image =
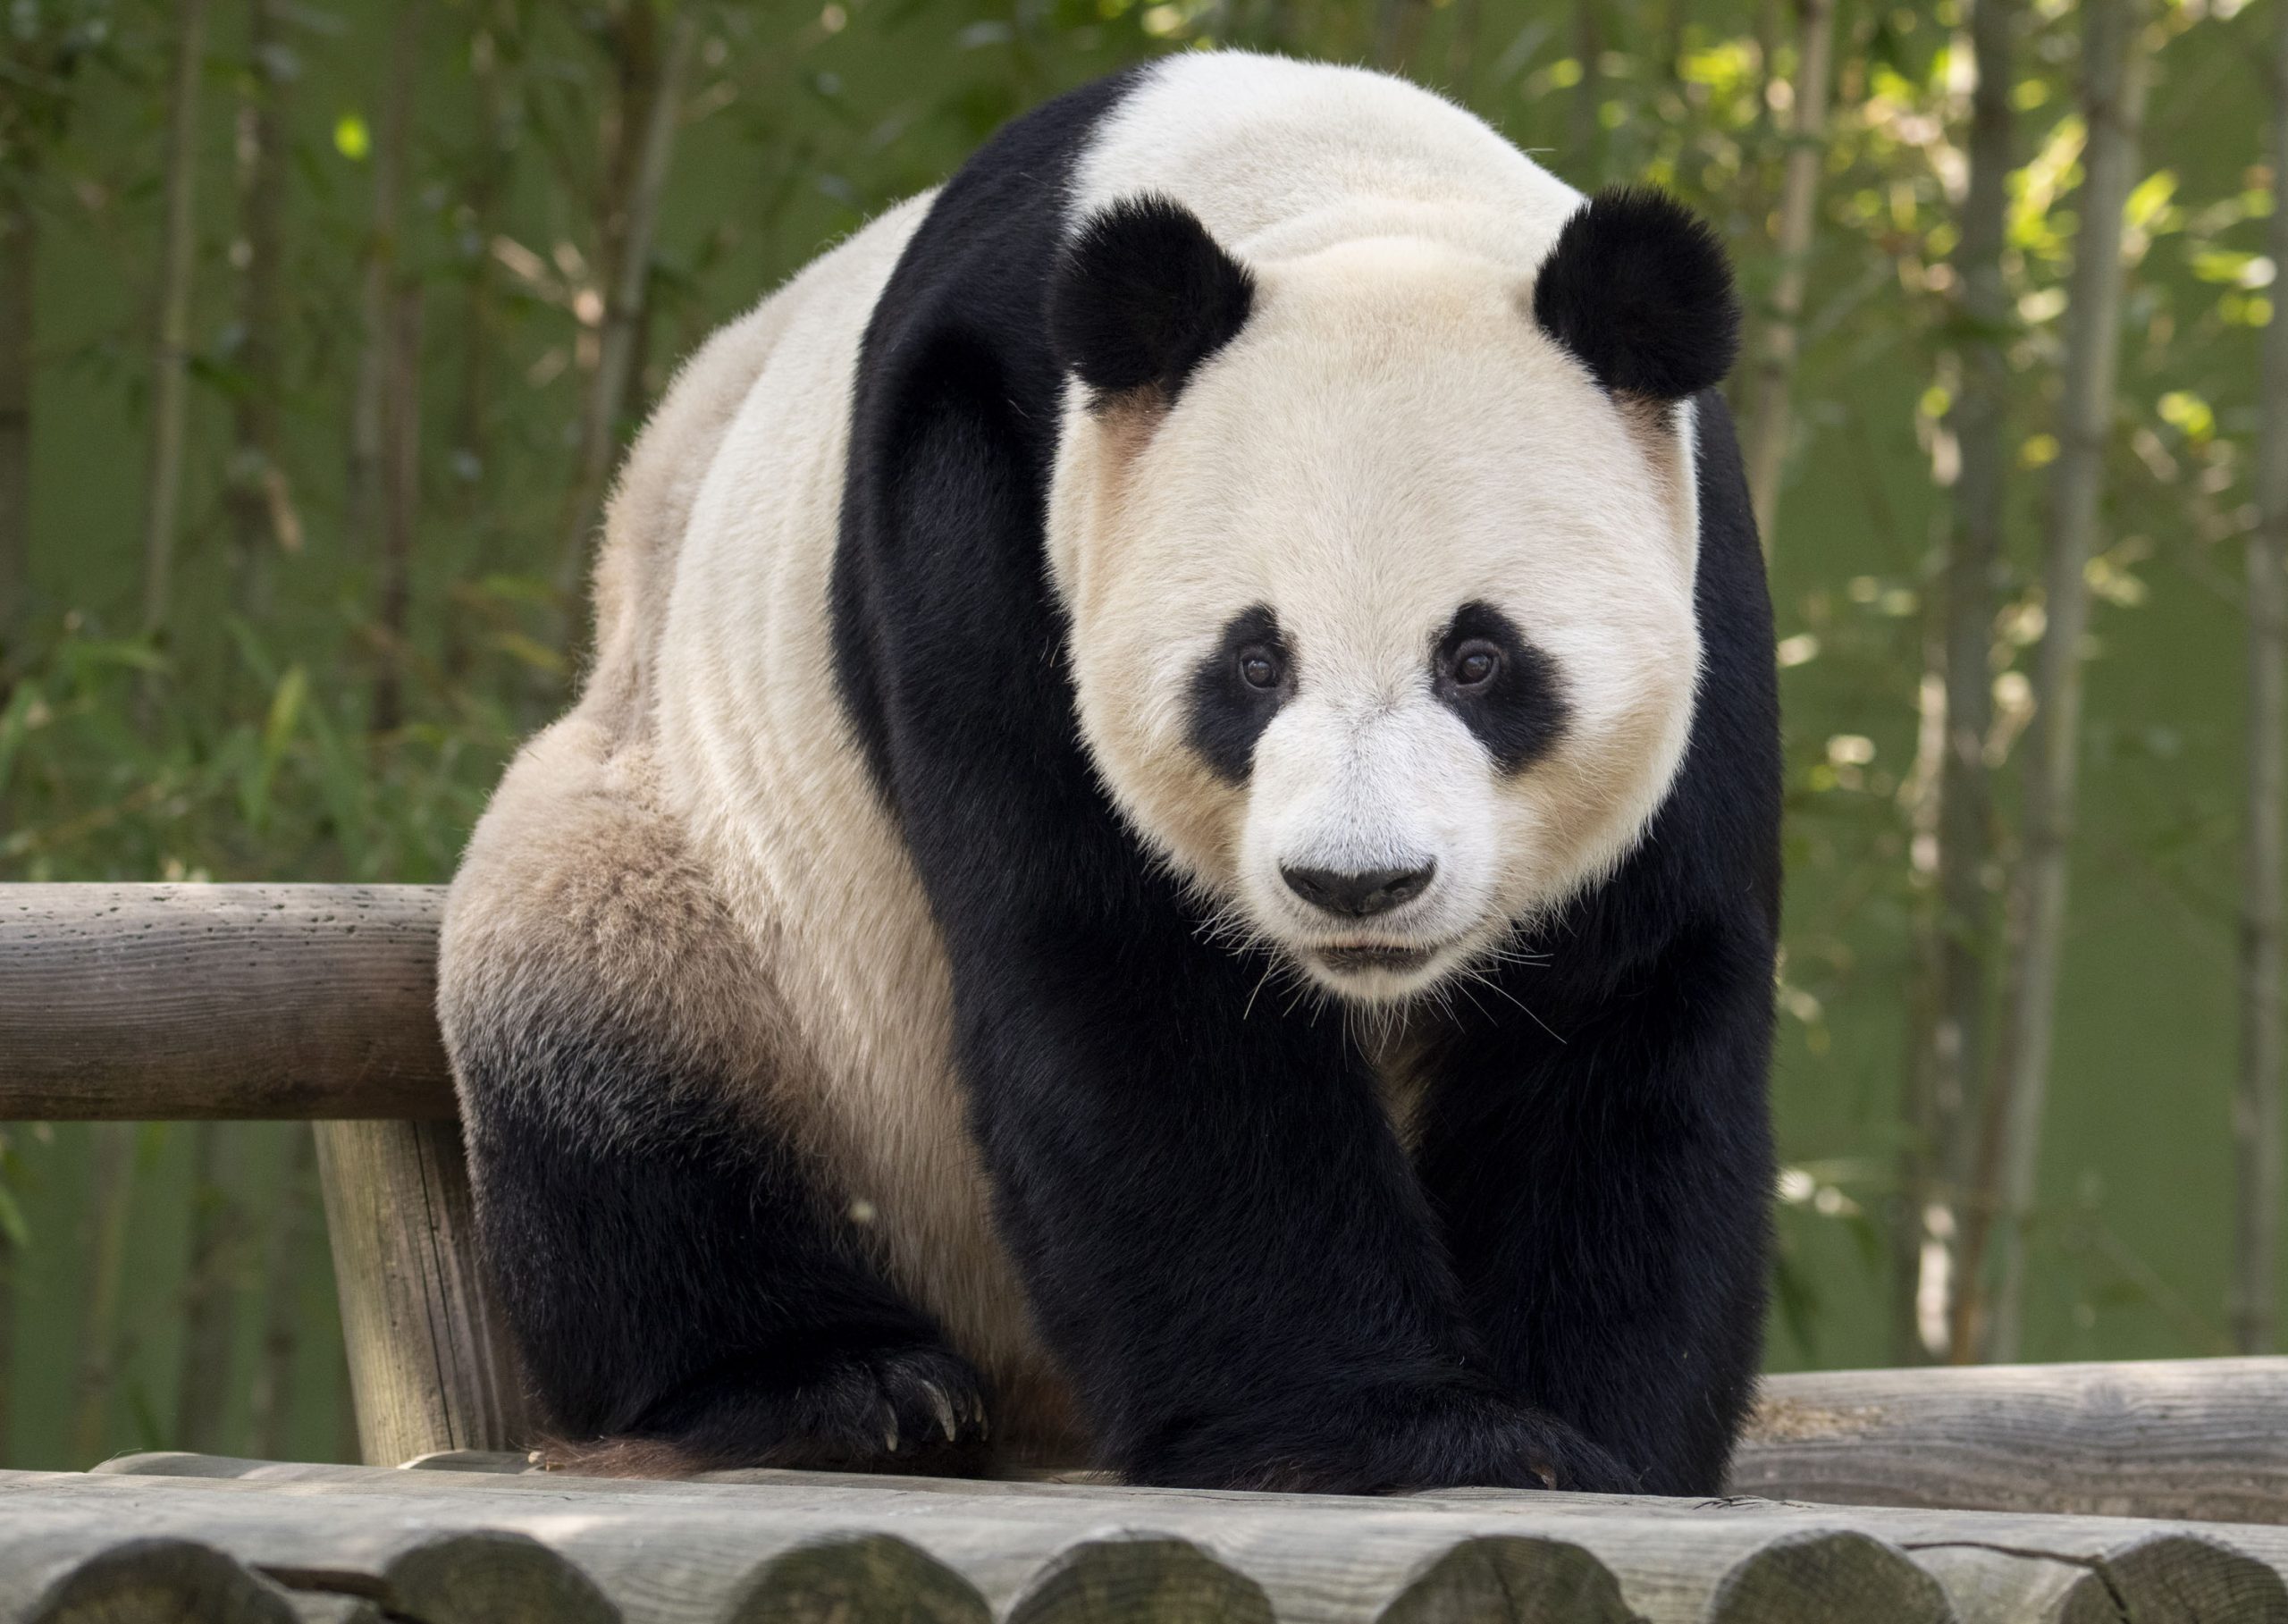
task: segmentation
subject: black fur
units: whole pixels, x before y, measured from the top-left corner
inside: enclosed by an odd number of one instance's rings
[[[1647,1493],[1715,1493],[1760,1360],[1773,1170],[1765,1091],[1779,902],[1780,762],[1770,606],[1731,421],[1720,395],[1697,398],[1701,549],[1696,598],[1704,661],[1690,745],[1679,778],[1644,842],[1613,878],[1578,900],[1541,934],[1546,963],[1508,963],[1443,1045],[1416,1156],[1476,1328],[1503,1384],[1572,1422],[1628,1464]]]
[[[1505,772],[1518,772],[1545,754],[1562,735],[1569,713],[1554,661],[1527,641],[1509,617],[1492,605],[1475,602],[1461,606],[1442,638],[1434,660],[1434,686],[1441,699],[1460,716]],[[1458,652],[1473,641],[1491,644],[1502,655],[1499,674],[1483,686],[1470,686],[1458,681],[1453,668]]]
[[[1295,690],[1296,676],[1292,660],[1270,607],[1258,604],[1234,618],[1213,652],[1200,663],[1191,684],[1190,742],[1219,776],[1232,783],[1245,782],[1250,772],[1255,742]],[[1258,647],[1271,651],[1280,668],[1280,681],[1269,689],[1250,686],[1241,669],[1245,652]]]
[[[1721,243],[1709,226],[1683,205],[1650,188],[1615,188],[1599,192],[1570,217],[1536,276],[1533,304],[1535,321],[1549,336],[1580,359],[1604,390],[1663,401],[1678,400],[1717,386],[1729,372],[1738,348],[1740,312]]]
[[[1050,343],[1061,363],[1104,397],[1150,387],[1172,402],[1193,371],[1240,332],[1251,309],[1255,286],[1251,274],[1221,248],[1192,213],[1163,198],[1147,196],[1122,200],[1083,223],[1062,255],[1051,282],[1047,307]]]
[[[1642,849],[1567,912],[1551,964],[1500,972],[1509,998],[1457,1018],[1442,1039],[1421,1152],[1412,1165],[1388,1128],[1368,1066],[1337,1020],[1254,997],[1266,963],[1203,940],[1196,911],[1109,805],[1081,740],[1041,535],[1064,365],[1043,314],[1072,149],[1121,86],[1087,88],[1008,126],[946,187],[904,256],[871,323],[859,374],[832,612],[848,713],[910,848],[950,955],[958,1059],[1003,1232],[1022,1267],[1039,1325],[1072,1376],[1109,1463],[1139,1481],[1364,1491],[1468,1483],[1714,1493],[1756,1361],[1771,1165],[1763,1097],[1777,902],[1778,757],[1769,610],[1745,497],[1721,403],[1703,396],[1701,614],[1708,652],[1687,766]],[[1611,387],[1686,393],[1730,349],[1729,303],[1646,298],[1629,231],[1648,211],[1623,201],[1560,248],[1554,321]],[[1714,310],[1720,333],[1601,324],[1613,311]],[[1585,265],[1635,295],[1589,299],[1576,273]],[[1691,252],[1653,261],[1706,270]]]
[[[728,1104],[741,1091],[693,1062],[671,1037],[616,1030],[609,996],[583,998],[534,979],[475,1018],[456,1022],[481,1236],[543,1419],[576,1460],[597,1442],[660,1445],[660,1460],[682,1470],[755,1464],[836,1469],[979,1470],[984,1463],[984,1405],[976,1372],[946,1347],[936,1325],[884,1284],[860,1233],[802,1158],[760,1119]]]

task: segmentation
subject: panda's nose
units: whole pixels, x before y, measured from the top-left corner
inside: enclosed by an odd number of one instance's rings
[[[1434,875],[1436,863],[1430,862],[1413,868],[1386,868],[1348,872],[1316,867],[1281,865],[1280,872],[1288,888],[1305,901],[1329,913],[1359,919],[1390,911],[1422,894]]]

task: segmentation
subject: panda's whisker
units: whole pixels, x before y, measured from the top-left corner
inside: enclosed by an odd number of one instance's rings
[[[1263,975],[1258,978],[1249,994],[1242,1011],[1242,1022],[1249,1018],[1257,999],[1263,989],[1281,969],[1281,962],[1274,956],[1266,963]]]

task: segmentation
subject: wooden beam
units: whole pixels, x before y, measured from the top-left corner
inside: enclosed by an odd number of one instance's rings
[[[475,1246],[473,1202],[458,1128],[455,1123],[332,1122],[316,1124],[319,1165],[363,1456],[369,1464],[391,1467],[437,1451],[518,1449],[526,1443],[521,1384],[510,1342]]]
[[[1503,1492],[1388,1499],[1106,1488],[1099,1485],[955,1484],[778,1472],[764,1481],[680,1483],[282,1466],[248,1477],[0,1473],[0,1528],[93,1529],[200,1542],[273,1581],[392,1599],[390,1609],[425,1619],[400,1579],[408,1552],[481,1534],[521,1535],[562,1561],[562,1571],[522,1544],[516,1559],[587,1606],[582,1578],[630,1624],[728,1624],[729,1620],[905,1618],[945,1624],[1140,1617],[1275,1618],[1284,1624],[2094,1624],[2124,1618],[2268,1624],[2288,1620],[2288,1528],[2110,1519]],[[164,1457],[114,1464],[193,1468],[195,1458]]]
[[[434,1020],[434,968],[442,888],[425,887],[41,884],[0,886],[0,1120],[360,1119],[447,1120],[455,1114],[452,1084]]]
[[[2107,1363],[1841,1371],[1768,1377],[1746,1436],[1734,1459],[1733,1493],[1811,1502],[2276,1523],[2288,1522],[2288,1356]]]

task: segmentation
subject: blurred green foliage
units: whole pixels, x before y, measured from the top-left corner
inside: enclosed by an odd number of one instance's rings
[[[424,0],[414,40],[403,208],[382,241],[374,201],[400,0],[224,0],[202,52],[189,464],[174,596],[159,635],[140,632],[138,557],[174,4],[168,0],[0,0],[0,198],[36,225],[28,598],[0,648],[0,879],[442,879],[509,750],[560,701],[579,654],[555,568],[609,285],[616,150],[642,96],[630,29],[664,28],[674,0]],[[2275,267],[2262,255],[2265,20],[2232,0],[2172,0],[2149,34],[2158,73],[2129,225],[2132,264],[2099,595],[2073,907],[2027,1336],[2035,1358],[2222,1351],[2242,538],[2250,532],[2256,330],[2270,318]],[[1950,278],[1966,80],[1959,0],[1842,5],[1789,467],[1773,544],[1789,746],[1790,884],[1778,1088],[1785,1158],[1774,1364],[1885,1359],[1883,1223],[1896,1156],[1915,867],[1916,704],[1949,464]],[[1220,41],[1387,65],[1450,92],[1573,183],[1654,179],[1707,212],[1732,246],[1753,309],[1769,294],[1796,13],[1775,0],[852,0],[758,5],[686,3],[701,32],[662,201],[623,435],[701,337],[886,203],[937,182],[1010,114],[1129,60]],[[0,1151],[0,1232],[13,1264],[10,1465],[77,1465],[66,1417],[92,1382],[107,1449],[170,1445],[192,1204],[219,1198],[239,1216],[218,1278],[237,1325],[222,1449],[247,1447],[252,1376],[275,1293],[265,1255],[296,1128],[236,1128],[220,1190],[193,1191],[186,1128],[150,1128],[136,1142],[122,1315],[86,1324],[92,1131],[20,1126]],[[1998,719],[1989,756],[2006,769],[2028,710],[2023,652],[2040,634],[2032,553],[2079,181],[2075,6],[2042,0],[2026,10],[2011,220],[2015,572],[1993,639]],[[417,308],[418,498],[403,622],[391,624],[352,450],[375,265]],[[288,1271],[299,1380],[285,1452],[321,1459],[349,1450],[322,1239],[305,1232]],[[273,319],[248,330],[249,127],[260,105],[282,132],[282,273]],[[277,415],[275,450],[252,457],[233,425],[255,390]],[[403,678],[401,719],[375,727],[374,682],[385,667]]]

